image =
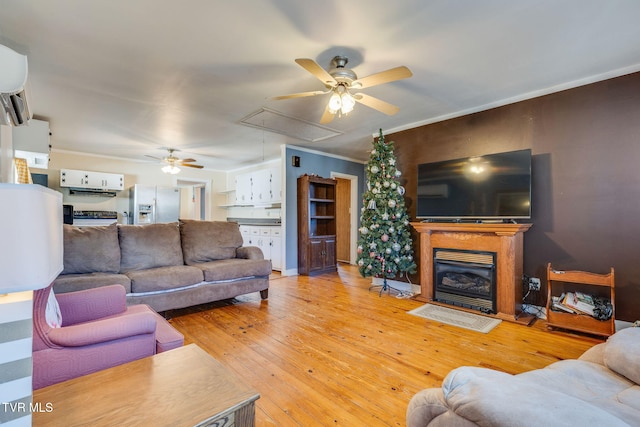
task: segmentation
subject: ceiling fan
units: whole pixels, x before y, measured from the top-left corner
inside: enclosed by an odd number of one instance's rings
[[[175,156],[174,153],[179,150],[171,148],[167,148],[168,156],[161,158],[149,155],[146,156],[154,159],[159,160],[167,164],[161,169],[165,173],[176,174],[180,172],[180,168],[177,166],[189,167],[193,168],[202,169],[203,165],[199,165],[192,163],[197,161],[193,158],[181,159]]]
[[[332,94],[319,123],[324,124],[331,122],[336,114],[347,114],[352,111],[357,102],[379,111],[388,115],[394,115],[399,111],[399,107],[363,93],[351,93],[352,90],[358,90],[411,77],[413,73],[404,65],[364,77],[359,79],[353,70],[346,68],[349,58],[342,56],[335,56],[331,63],[332,67],[328,72],[311,59],[299,58],[294,61],[312,74],[326,86],[327,91],[314,91],[298,93],[274,97],[273,99],[278,100],[321,95],[332,93]]]

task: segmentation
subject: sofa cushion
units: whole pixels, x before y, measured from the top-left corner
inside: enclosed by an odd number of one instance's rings
[[[605,365],[610,369],[619,374],[622,375],[635,383],[640,385],[640,328],[636,327],[631,327],[619,331],[607,339],[604,354]]]
[[[237,248],[242,246],[243,240],[237,223],[220,221],[181,220],[180,229],[184,259],[185,264],[189,265],[216,260],[235,258]]]
[[[269,276],[272,270],[271,263],[269,260],[228,259],[227,259],[196,264],[193,266],[202,270],[204,274],[204,280],[208,282],[222,281],[254,276]]]
[[[131,281],[131,292],[135,294],[140,293],[170,290],[196,284],[203,281],[203,273],[200,269],[190,266],[181,265],[173,266],[161,267],[143,270],[133,270],[125,273]]]
[[[53,283],[53,288],[58,294],[100,287],[110,285],[121,284],[128,294],[131,290],[130,279],[126,276],[122,274],[104,273],[89,273],[87,274],[75,274],[61,275],[56,278]]]
[[[461,367],[449,372],[443,383],[443,391],[449,407],[457,414],[479,425],[502,427],[520,426],[525,427],[535,427],[553,425],[562,425],[625,426],[629,425],[620,417],[628,414],[609,411],[607,405],[597,406],[572,395],[559,391],[554,387],[565,378],[542,382],[523,375],[513,376],[505,373],[483,368]],[[604,367],[587,362],[581,363],[604,369]],[[590,384],[581,386],[586,389]]]
[[[101,272],[108,273],[118,273],[120,269],[120,249],[118,241],[117,223],[107,226],[85,227],[79,227],[66,224],[63,225],[64,255],[64,268],[61,274],[71,274]]]
[[[180,241],[180,233],[177,222],[169,223],[141,225],[119,225],[118,230],[121,254],[121,263],[120,267],[122,272],[169,266],[184,265]]]

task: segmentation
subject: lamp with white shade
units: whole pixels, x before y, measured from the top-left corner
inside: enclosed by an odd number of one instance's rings
[[[63,239],[62,194],[39,185],[7,184],[1,183],[0,188],[0,234],[2,241],[0,253],[0,364],[7,369],[0,382],[0,401],[7,404],[0,414],[0,424],[7,423],[13,426],[31,426],[30,404],[32,397],[32,333],[33,290],[46,288],[63,269]]]
[[[4,207],[0,212],[0,235],[5,243],[0,248],[0,294],[40,289],[49,285],[63,269],[63,242],[62,193],[37,185],[0,184],[0,203]]]

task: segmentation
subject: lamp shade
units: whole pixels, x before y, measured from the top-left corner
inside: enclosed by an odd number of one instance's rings
[[[49,285],[63,269],[63,239],[62,194],[58,192],[39,185],[0,184],[0,238],[3,242],[0,246],[0,294],[40,289]]]

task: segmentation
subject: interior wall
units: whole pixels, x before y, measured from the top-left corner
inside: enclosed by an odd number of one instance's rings
[[[532,152],[532,227],[524,236],[524,274],[542,279],[543,289],[536,298],[537,305],[544,305],[546,298],[546,263],[551,262],[553,267],[562,270],[581,270],[604,273],[614,266],[616,277],[616,319],[634,321],[640,318],[640,265],[638,261],[640,228],[640,176],[637,171],[640,156],[640,72],[629,75],[497,108],[388,135],[386,139],[395,141],[398,168],[403,171],[402,182],[406,189],[406,200],[409,213],[415,219],[415,207],[418,164],[449,159],[530,148]]]
[[[12,129],[10,126],[0,125],[0,183],[13,183],[13,170],[12,166],[13,156]]]
[[[315,174],[322,177],[329,178],[333,172],[357,176],[359,185],[358,192],[358,213],[362,206],[362,195],[365,181],[364,176],[365,167],[363,163],[307,150],[300,149],[290,146],[286,146],[283,161],[285,165],[285,191],[284,196],[286,200],[284,218],[283,222],[285,227],[286,245],[285,264],[283,270],[286,274],[297,274],[297,260],[298,256],[297,233],[297,177],[306,174]],[[300,157],[299,167],[292,166],[292,156]]]

